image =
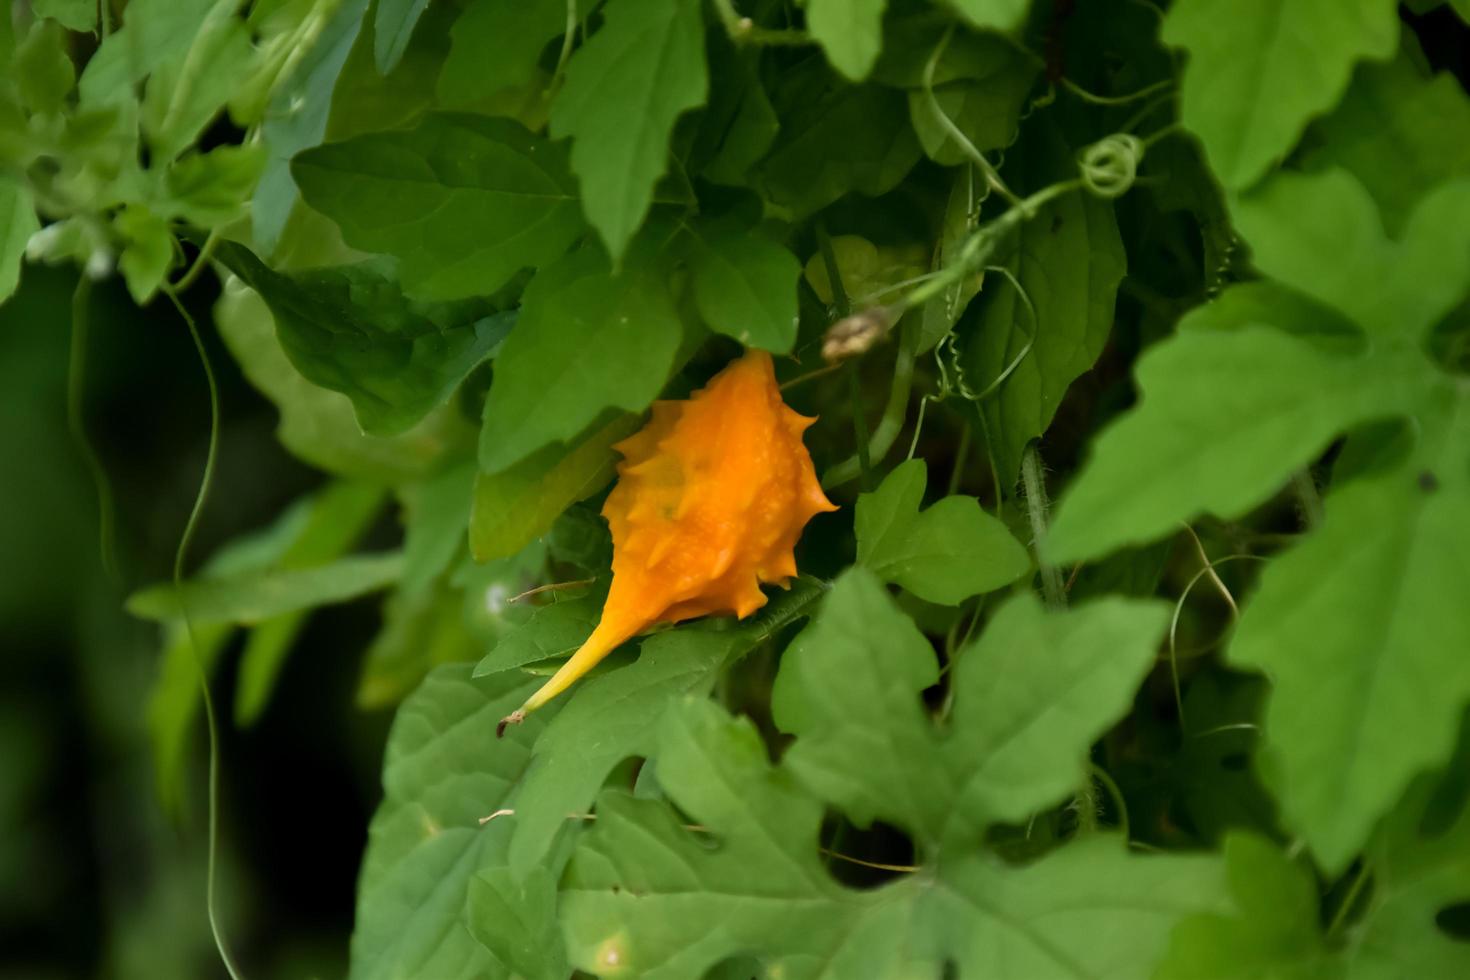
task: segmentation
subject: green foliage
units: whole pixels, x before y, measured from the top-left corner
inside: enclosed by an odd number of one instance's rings
[[[119,5],[36,0],[0,22],[0,300],[29,287],[23,262],[71,262],[96,281],[117,275],[140,305],[165,292],[195,310],[222,281],[211,320],[240,373],[279,412],[278,442],[329,479],[259,531],[231,538],[181,582],[128,588],[128,610],[158,626],[162,655],[148,716],[162,800],[182,812],[201,693],[241,648],[231,724],[262,718],[316,609],[372,597],[380,614],[351,695],[360,709],[397,709],[359,887],[349,977],[605,977],[1390,978],[1470,975],[1460,915],[1470,895],[1465,769],[1470,630],[1470,106],[1462,67],[1465,3],[1300,0],[1050,3],[1004,0],[341,1],[135,0]],[[814,423],[801,437],[839,513],[813,518],[794,550],[800,572],[746,620],[711,615],[632,638],[526,723],[495,730],[596,628],[616,564],[600,509],[625,441],[657,402],[687,398],[745,349],[771,351],[783,400]],[[781,503],[718,488],[752,514]],[[177,329],[170,306],[156,304],[156,329]],[[763,451],[742,465],[785,467]]]
[[[584,211],[617,265],[653,201],[655,183],[668,168],[670,134],[680,114],[704,103],[708,86],[704,56],[701,5],[695,0],[671,0],[654,4],[630,0],[610,0],[603,12],[605,23],[566,65],[566,83],[551,109],[550,132],[554,138],[572,140],[571,165],[579,179]]]
[[[519,122],[459,114],[425,115],[414,129],[367,134],[297,154],[291,170],[306,202],[338,223],[349,246],[396,256],[407,291],[424,299],[449,300],[495,292],[521,268],[545,265],[563,253],[582,229],[576,194],[560,147],[531,135]]]
[[[978,593],[993,591],[1018,579],[1031,565],[1026,552],[998,520],[982,511],[977,500],[958,496],[945,497],[920,513],[926,482],[926,468],[923,460],[911,460],[893,469],[876,491],[861,496],[856,504],[855,523],[859,564],[929,601],[955,605]]]

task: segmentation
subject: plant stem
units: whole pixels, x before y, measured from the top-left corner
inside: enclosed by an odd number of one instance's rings
[[[1309,469],[1303,469],[1296,472],[1292,479],[1292,487],[1300,505],[1305,529],[1312,530],[1320,525],[1324,517],[1324,511],[1322,499]]]
[[[1059,569],[1044,559],[1044,547],[1048,524],[1048,501],[1037,443],[1033,440],[1024,450],[1021,463],[1021,472],[1028,517],[1033,537],[1033,551],[1041,579],[1044,598],[1050,611],[1059,611],[1066,608],[1066,595]],[[1099,808],[1097,788],[1091,768],[1092,764],[1089,751],[1087,776],[1077,792],[1078,832],[1084,836],[1097,830]]]
[[[1043,595],[1049,608],[1056,610],[1065,609],[1066,599],[1060,570],[1046,560],[1044,556],[1044,545],[1048,523],[1048,501],[1039,453],[1033,440],[1024,450],[1021,463],[1021,472],[1028,516],[1033,538],[1033,552],[1041,578]]]
[[[1366,862],[1359,866],[1355,877],[1343,899],[1339,904],[1328,927],[1326,935],[1330,939],[1337,935],[1346,922],[1358,900],[1363,888],[1371,878]]]

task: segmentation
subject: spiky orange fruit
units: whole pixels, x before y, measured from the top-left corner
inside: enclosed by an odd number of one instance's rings
[[[517,721],[567,688],[616,647],[656,622],[676,622],[714,613],[746,617],[766,603],[760,583],[787,584],[796,571],[793,549],[805,525],[815,514],[836,509],[821,490],[801,435],[814,420],[799,415],[782,402],[769,353],[751,349],[686,400],[655,402],[648,425],[614,447],[625,457],[618,467],[619,480],[602,509],[613,537],[612,583],[598,626],[576,653],[501,726]]]

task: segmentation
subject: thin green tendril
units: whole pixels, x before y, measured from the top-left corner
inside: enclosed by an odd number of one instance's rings
[[[220,756],[217,717],[206,671],[201,658],[183,586],[183,574],[188,550],[196,531],[212,485],[219,441],[220,407],[217,381],[197,324],[172,288],[166,286],[161,290],[170,300],[186,324],[204,370],[209,392],[210,408],[210,430],[207,454],[198,492],[175,553],[172,580],[195,665],[205,711],[209,747],[207,819],[208,827],[207,857],[206,912],[216,949],[232,980],[241,980],[241,975],[226,946],[217,915],[216,876],[218,853],[218,833]]]

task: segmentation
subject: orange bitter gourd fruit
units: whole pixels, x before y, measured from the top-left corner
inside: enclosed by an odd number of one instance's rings
[[[598,626],[570,659],[517,711],[501,723],[500,730],[558,695],[618,646],[656,622],[678,622],[711,613],[748,616],[767,602],[759,583],[786,585],[796,571],[793,549],[806,523],[816,514],[837,509],[822,492],[801,435],[813,421],[784,405],[769,353],[750,349],[687,400],[655,402],[646,427],[614,447],[623,455],[618,482],[602,507],[613,539],[612,581]]]

